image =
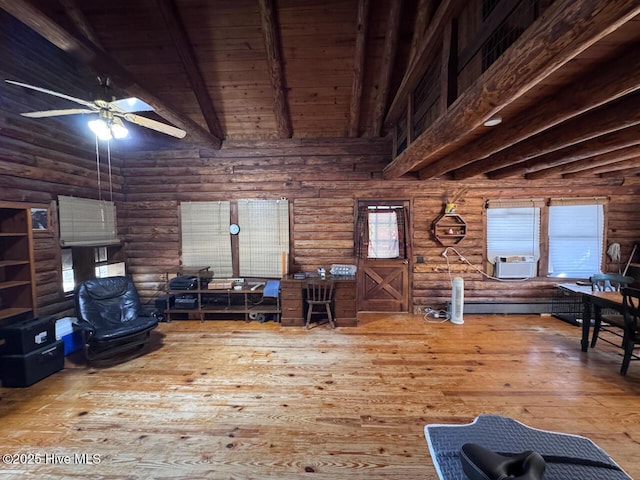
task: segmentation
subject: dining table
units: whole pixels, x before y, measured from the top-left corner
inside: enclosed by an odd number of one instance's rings
[[[590,331],[592,319],[598,320],[601,314],[602,309],[612,309],[623,314],[623,295],[618,291],[605,291],[595,290],[589,285],[583,285],[576,283],[562,283],[556,285],[556,288],[581,295],[582,309],[582,315],[581,324],[582,328],[581,347],[583,352],[588,352]]]

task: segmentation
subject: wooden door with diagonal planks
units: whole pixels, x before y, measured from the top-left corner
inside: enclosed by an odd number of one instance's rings
[[[392,312],[408,312],[409,306],[409,285],[408,278],[409,262],[405,259],[391,259],[381,260],[361,259],[358,270],[358,278],[357,282],[358,288],[359,311]]]
[[[387,312],[408,312],[410,303],[409,273],[411,253],[408,214],[410,206],[410,201],[367,201],[361,200],[358,204],[358,220],[356,228],[358,242],[357,301],[358,311]]]

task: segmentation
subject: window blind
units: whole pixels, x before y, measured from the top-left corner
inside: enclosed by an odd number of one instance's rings
[[[116,223],[116,208],[114,202],[64,196],[58,196],[60,239],[60,244],[65,247],[74,246],[95,246],[121,243],[117,234]]]
[[[239,262],[240,276],[255,277],[281,277],[287,273],[289,249],[289,205],[287,200],[268,200],[249,199],[245,200],[238,200],[238,222],[241,229],[239,235]]]
[[[184,202],[180,203],[182,255],[182,263],[184,267],[200,267],[209,266],[216,277],[229,277],[233,276],[231,246],[229,231],[230,219],[229,201],[218,201],[216,202]]]
[[[539,208],[545,206],[545,200],[542,198],[515,198],[511,199],[495,199],[487,200],[486,205],[486,209],[501,208]]]
[[[568,206],[591,205],[605,205],[609,200],[605,197],[582,197],[580,198],[552,198],[548,201],[550,206]]]
[[[540,258],[540,208],[523,207],[513,208],[487,208],[487,259],[491,264],[495,263],[496,256],[534,256],[536,261]]]
[[[549,276],[564,278],[587,278],[594,274],[601,272],[601,264],[603,255],[604,229],[604,209],[602,205],[575,205],[551,206],[549,210]]]

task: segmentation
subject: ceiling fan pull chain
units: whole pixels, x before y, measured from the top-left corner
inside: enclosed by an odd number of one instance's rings
[[[113,202],[113,197],[112,178],[111,158],[110,147],[110,142],[111,141],[107,140],[108,163],[109,184],[110,196],[110,201]]]
[[[99,150],[99,143],[97,135],[95,136],[96,148],[96,154],[97,176],[97,182],[98,188],[99,198],[100,202],[102,200],[101,189],[101,180],[100,171]]]

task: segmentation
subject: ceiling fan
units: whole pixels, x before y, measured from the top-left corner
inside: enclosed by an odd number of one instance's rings
[[[21,113],[22,116],[33,118],[41,118],[79,114],[98,114],[98,117],[88,122],[90,129],[102,140],[109,140],[113,138],[124,138],[128,133],[122,119],[137,125],[179,138],[183,138],[187,135],[185,131],[175,127],[134,113],[138,112],[153,111],[153,107],[138,98],[133,97],[109,101],[99,99],[88,101],[43,88],[11,80],[5,80],[10,84],[19,86],[69,100],[85,107],[81,108],[61,109]],[[110,79],[97,77],[105,92],[110,86]]]

